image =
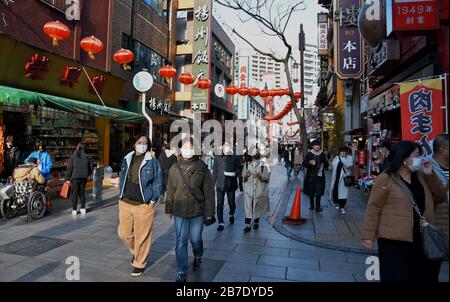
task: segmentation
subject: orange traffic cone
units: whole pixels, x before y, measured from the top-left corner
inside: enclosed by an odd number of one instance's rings
[[[306,223],[306,219],[301,217],[301,191],[300,187],[298,187],[296,193],[293,205],[291,211],[290,216],[286,216],[283,220],[282,222],[286,224],[300,225]]]

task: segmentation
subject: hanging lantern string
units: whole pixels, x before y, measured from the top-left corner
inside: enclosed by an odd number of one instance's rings
[[[421,78],[410,80],[409,80],[402,82],[395,82],[394,85],[404,84],[407,83],[419,81],[419,82],[430,79],[439,78],[442,80],[443,80],[450,74],[446,73],[443,73],[445,74],[431,76],[427,77]]]
[[[108,109],[99,93],[98,92],[95,86],[91,80],[91,79],[88,74],[86,70],[83,65],[83,67],[82,68],[87,78],[95,92],[97,96],[98,97],[105,108]]]

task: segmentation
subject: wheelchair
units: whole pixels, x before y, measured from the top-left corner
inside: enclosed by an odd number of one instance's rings
[[[0,189],[8,188],[15,193],[7,195],[3,194],[0,195],[0,211],[3,217],[3,220],[11,219],[26,212],[27,216],[26,219],[27,221],[40,219],[44,216],[47,210],[48,203],[47,192],[47,188],[43,185],[38,184],[34,185],[32,191],[27,194],[17,195],[14,186],[16,185],[10,180],[0,182]]]

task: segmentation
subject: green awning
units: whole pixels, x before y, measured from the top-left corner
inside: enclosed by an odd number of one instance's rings
[[[49,95],[42,93],[29,91],[0,85],[0,103],[6,103],[14,105],[28,105],[32,104],[49,107],[57,109],[76,113],[85,114],[98,117],[108,118],[115,121],[124,122],[139,122],[145,120],[144,116],[141,114],[95,104],[78,101],[71,99]]]

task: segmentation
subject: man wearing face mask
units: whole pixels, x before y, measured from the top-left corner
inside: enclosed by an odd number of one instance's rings
[[[6,148],[4,154],[4,160],[5,168],[3,173],[3,177],[6,178],[12,176],[14,169],[18,167],[20,163],[20,150],[15,146],[14,145],[14,140],[13,136],[7,136],[5,142],[6,140]]]
[[[285,166],[287,174],[288,179],[290,179],[292,172],[294,168],[294,158],[295,156],[293,147],[290,145],[289,144],[284,152],[284,158]]]
[[[176,233],[176,254],[178,271],[176,279],[177,282],[185,282],[188,270],[188,239],[190,240],[195,258],[193,264],[193,269],[197,270],[200,266],[203,253],[203,243],[202,236],[203,226],[205,219],[209,220],[213,218],[215,210],[214,188],[211,175],[206,165],[199,157],[194,155],[194,151],[193,139],[189,139],[184,142],[181,151],[181,155],[178,160],[171,168],[169,172],[165,211],[169,218],[174,218],[175,229]]]
[[[118,235],[133,256],[132,261],[133,270],[131,276],[139,276],[143,274],[151,245],[152,229],[154,213],[154,207],[160,196],[162,189],[163,175],[162,170],[160,165],[149,150],[150,141],[144,134],[136,139],[135,150],[126,155],[122,162],[120,176],[120,185],[119,218]]]
[[[222,147],[223,153],[225,155],[216,156],[213,169],[213,181],[216,187],[217,195],[217,212],[219,225],[217,229],[220,232],[224,230],[224,222],[223,213],[225,194],[227,198],[230,210],[229,215],[229,220],[230,224],[234,224],[234,216],[236,208],[235,199],[235,192],[238,187],[237,177],[242,171],[241,162],[238,157],[233,154],[233,151],[230,143],[226,142]]]

